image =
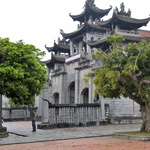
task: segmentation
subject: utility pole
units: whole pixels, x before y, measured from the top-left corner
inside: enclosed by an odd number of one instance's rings
[[[0,94],[0,138],[7,137],[8,135],[7,128],[2,126],[2,94]]]

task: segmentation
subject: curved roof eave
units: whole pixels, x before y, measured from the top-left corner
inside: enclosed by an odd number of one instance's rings
[[[99,25],[99,26],[105,28],[103,27],[107,28],[111,28],[112,22],[113,22],[113,18],[111,18],[105,21],[101,21],[96,23]]]
[[[122,16],[118,15],[114,12],[112,18],[109,19],[105,21],[98,22],[96,23],[102,27],[109,28],[111,28],[111,26],[114,22],[116,25],[117,21],[118,23],[120,22],[122,27],[126,28],[125,27],[130,30],[137,28],[139,28],[143,26],[146,26],[149,21],[150,21],[150,17],[145,19],[137,19],[129,17]]]
[[[84,29],[84,26],[82,26],[82,27],[75,31],[70,33],[61,33],[63,32],[60,33],[63,37],[67,39],[68,37],[69,39],[72,35],[76,34]]]
[[[50,68],[53,67],[55,63],[65,63],[65,57],[62,57],[51,55],[51,59],[50,59],[46,61],[41,62],[44,63]]]
[[[90,24],[86,22],[85,23],[80,29],[79,29],[73,32],[67,34],[65,33],[61,33],[63,37],[68,38],[70,38],[79,34],[82,32],[84,32],[88,29],[93,29],[98,30],[102,32],[106,32],[106,29],[102,28],[95,24]]]
[[[116,19],[127,23],[140,24],[146,24],[150,21],[150,17],[143,19],[137,19],[129,17],[126,17],[120,16],[115,13],[114,12],[113,17]]]
[[[100,15],[100,16],[103,15],[103,16],[108,14],[109,12],[112,8],[112,6],[109,7],[111,8],[105,9],[100,9],[96,7],[93,7],[93,6],[89,4],[89,7],[91,11],[96,13]]]
[[[69,44],[64,45],[66,44],[56,44],[54,41],[54,46],[52,47],[46,47],[45,45],[45,47],[49,52],[54,51],[52,52],[58,51],[68,53],[70,52],[70,48]]]
[[[92,42],[88,42],[90,41],[86,42],[89,46],[93,48],[94,47],[98,47],[98,46],[103,44],[107,42],[106,39],[107,38],[102,38],[104,39],[99,39],[99,40]]]
[[[71,12],[69,15],[75,22],[77,19],[77,21],[84,18],[85,11],[84,10],[81,14],[77,15],[71,15]]]
[[[69,14],[70,17],[75,21],[82,21],[83,22],[86,15],[87,13],[88,15],[90,11],[90,14],[97,15],[95,16],[103,17],[109,13],[109,12],[112,8],[112,6],[109,7],[111,8],[105,9],[100,9],[95,6],[91,5],[89,4],[91,3],[87,4],[84,10],[81,14],[77,15],[73,15]]]

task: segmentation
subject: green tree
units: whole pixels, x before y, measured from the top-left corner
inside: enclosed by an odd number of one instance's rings
[[[107,41],[110,43],[111,47],[106,51],[105,52],[101,50],[96,53],[97,54],[93,56],[93,59],[98,59],[103,62],[104,65],[102,66],[93,73],[88,74],[86,77],[93,75],[94,76],[94,80],[93,81],[96,87],[95,90],[95,95],[99,94],[106,98],[119,98],[122,96],[127,97],[136,102],[140,105],[140,109],[142,116],[143,124],[142,122],[141,130],[144,131],[150,132],[150,42],[147,42],[143,40],[141,42],[135,43],[137,42],[131,43],[126,43],[122,36],[116,35],[112,35],[107,38]]]
[[[12,103],[19,105],[28,105],[32,104],[33,106],[33,101],[35,94],[40,94],[40,92],[44,86],[44,85],[47,81],[46,74],[46,70],[47,70],[45,66],[41,61],[42,55],[43,57],[45,53],[38,49],[34,46],[30,44],[26,44],[22,41],[14,42],[16,43],[12,42],[7,38],[3,38],[5,39],[0,38],[0,95],[4,95],[10,99],[11,99]]]

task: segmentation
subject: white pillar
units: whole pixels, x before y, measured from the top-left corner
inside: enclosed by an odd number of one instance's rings
[[[105,103],[104,100],[105,102],[104,97],[103,99],[100,95],[99,97],[100,97],[101,108],[101,112],[102,120],[105,120]]]
[[[49,114],[48,116],[49,112],[49,103],[46,101],[42,100],[42,122],[48,122],[49,118]],[[44,90],[43,88],[42,97],[43,99],[47,99],[49,102],[49,96],[48,98],[49,93],[49,89],[48,86],[45,86]]]

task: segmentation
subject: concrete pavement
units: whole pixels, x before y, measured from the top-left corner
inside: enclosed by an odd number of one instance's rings
[[[5,138],[0,138],[0,145],[16,144],[25,143],[29,143],[46,141],[63,140],[70,139],[74,139],[90,137],[96,137],[112,135],[115,132],[131,131],[135,131],[139,130],[141,125],[140,124],[136,124],[116,125],[103,125],[99,126],[81,127],[65,128],[61,128],[46,130],[37,129],[37,132],[31,132],[32,128],[31,123],[31,121],[23,121],[21,122],[6,122],[2,125],[5,127],[7,127],[7,131],[9,132],[9,136]],[[39,123],[41,122],[37,122],[37,124]]]

